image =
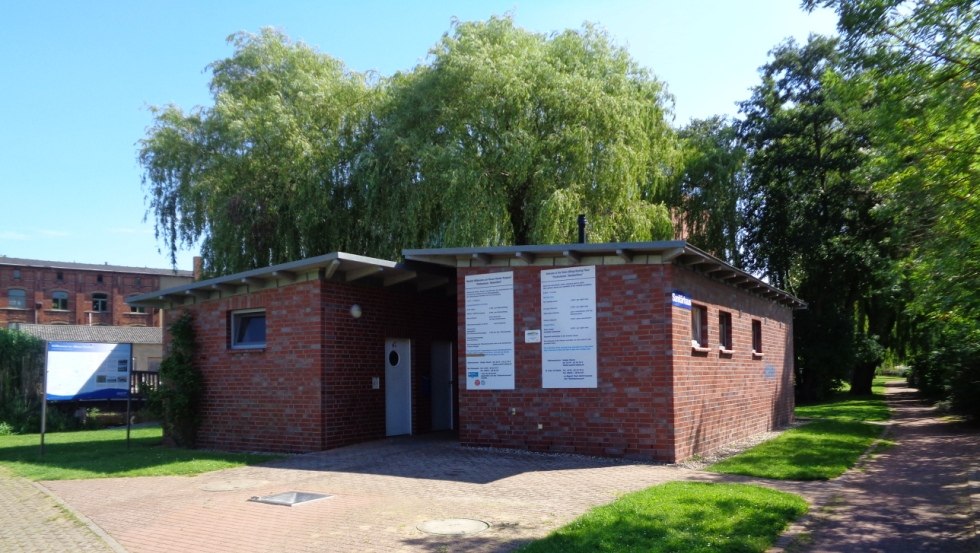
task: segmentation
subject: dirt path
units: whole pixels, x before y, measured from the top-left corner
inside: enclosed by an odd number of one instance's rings
[[[886,388],[886,397],[892,410],[892,424],[887,436],[897,444],[875,455],[834,483],[828,502],[816,505],[809,532],[788,547],[788,551],[812,553],[904,553],[909,552],[980,553],[980,538],[977,527],[980,504],[980,434],[976,429],[945,420],[931,408],[916,400],[914,392],[901,382]]]

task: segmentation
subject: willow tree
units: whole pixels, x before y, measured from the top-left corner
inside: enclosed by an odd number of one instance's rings
[[[591,240],[646,240],[670,237],[671,227],[667,210],[660,201],[678,159],[674,135],[668,124],[669,99],[662,84],[594,26],[547,36],[518,29],[509,18],[493,18],[485,22],[457,23],[431,52],[429,62],[390,79],[372,148],[366,149],[360,170],[370,173],[372,213],[379,239],[390,239],[392,246],[462,246],[573,242],[577,213],[589,216]]]
[[[269,29],[257,35],[240,33],[228,38],[235,49],[232,57],[210,64],[213,106],[196,108],[188,113],[173,105],[154,108],[155,121],[140,145],[139,159],[158,235],[175,261],[176,250],[200,242],[208,273],[232,272],[346,248],[356,231],[358,202],[349,180],[351,161],[357,150],[361,125],[373,92],[361,75],[347,71],[342,63]]]

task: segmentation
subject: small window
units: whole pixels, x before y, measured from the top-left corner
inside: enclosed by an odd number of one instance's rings
[[[61,282],[64,280],[64,276],[62,271],[58,271],[57,273],[56,271],[56,280],[60,282]]]
[[[136,313],[145,314],[146,310],[144,306],[135,305],[131,305],[130,308],[130,312],[132,313]]]
[[[762,346],[762,324],[760,320],[752,320],[752,346],[753,354],[761,355],[763,351]]]
[[[26,309],[27,304],[26,299],[26,292],[21,289],[10,289],[8,292],[8,308]]]
[[[729,351],[733,350],[732,333],[732,317],[730,312],[719,312],[719,346],[724,351]]]
[[[67,292],[61,291],[57,291],[52,293],[52,300],[51,309],[56,310],[68,310],[68,300],[69,296]]]
[[[231,316],[231,347],[235,349],[260,348],[264,348],[266,339],[266,315],[264,310],[253,311],[234,312]]]
[[[692,343],[692,347],[708,348],[708,328],[707,311],[706,307],[698,305],[692,305],[691,313]]]
[[[141,277],[136,276],[134,280],[136,286],[138,287],[142,285],[142,281]]]
[[[92,293],[92,311],[97,312],[108,312],[108,295],[105,293]]]
[[[101,275],[97,275],[96,281],[100,284],[104,282],[103,275],[99,274]]]
[[[20,269],[14,269],[13,272],[13,279],[16,280],[20,280],[22,277]]]

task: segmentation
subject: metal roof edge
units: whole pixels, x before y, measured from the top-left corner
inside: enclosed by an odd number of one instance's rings
[[[498,255],[508,255],[522,253],[536,254],[551,253],[558,255],[568,251],[586,253],[612,253],[626,251],[656,253],[664,256],[664,261],[682,266],[693,267],[700,264],[714,265],[714,271],[708,271],[706,275],[710,277],[710,273],[723,271],[731,275],[717,280],[748,291],[761,288],[765,290],[764,296],[795,309],[805,309],[808,305],[798,298],[682,240],[665,241],[600,243],[585,243],[542,245],[500,246],[448,248],[406,249],[401,252],[406,260],[456,267],[456,258],[461,256]],[[695,258],[685,263],[684,258]],[[750,281],[754,286],[743,286]],[[736,279],[740,282],[728,282]]]
[[[288,275],[296,272],[329,266],[333,262],[347,261],[379,267],[381,269],[402,269],[408,271],[412,270],[398,263],[393,261],[342,252],[332,252],[327,254],[290,262],[254,269],[194,282],[138,295],[127,297],[125,302],[131,305],[162,300],[165,296],[188,293],[192,291],[244,280],[273,276],[277,273]]]

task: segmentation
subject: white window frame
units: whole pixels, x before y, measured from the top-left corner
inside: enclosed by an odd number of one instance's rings
[[[67,311],[69,303],[70,298],[70,294],[66,291],[60,290],[56,290],[51,293],[51,300],[52,310],[59,311]],[[59,300],[63,300],[64,304],[64,307],[58,307]],[[65,297],[58,297],[62,295]]]
[[[707,307],[703,305],[696,304],[692,304],[691,313],[691,335],[692,347],[698,351],[705,351],[708,346],[708,330]]]
[[[266,345],[267,322],[265,309],[251,309],[247,310],[231,311],[229,319],[230,329],[229,344],[230,348],[238,350],[249,349],[264,349]],[[260,316],[262,320],[263,330],[263,338],[261,341],[253,340],[245,341],[243,336],[239,336],[242,332],[241,324],[243,320],[259,319]]]
[[[723,311],[719,311],[718,323],[719,331],[719,350],[724,353],[731,353],[734,351],[733,344],[733,318],[731,312]]]
[[[27,295],[26,290],[19,288],[12,288],[7,290],[8,307],[14,309],[27,309]],[[14,293],[19,293],[17,297],[18,299],[16,306],[14,302]]]
[[[92,312],[101,313],[105,313],[109,312],[109,294],[104,292],[95,292],[91,294],[91,307]]]

